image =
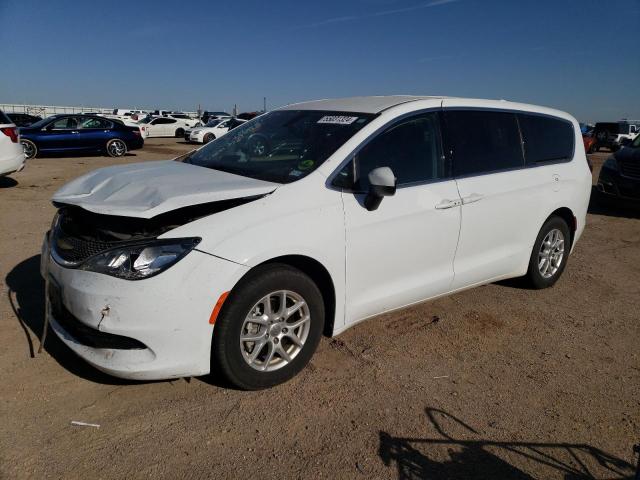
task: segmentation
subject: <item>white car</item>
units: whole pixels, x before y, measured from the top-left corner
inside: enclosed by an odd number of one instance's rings
[[[262,115],[177,161],[148,162],[102,168],[70,182],[52,197],[59,210],[43,244],[41,269],[47,283],[47,313],[52,329],[75,353],[100,370],[127,379],[157,379],[208,374],[213,363],[236,386],[250,390],[268,387],[290,379],[310,361],[322,334],[335,335],[372,316],[491,282],[524,275],[533,288],[550,287],[559,279],[584,228],[591,187],[591,177],[577,120],[565,113],[547,108],[501,101],[432,97],[390,96],[315,101],[291,105]]]
[[[197,118],[193,118],[186,114],[180,113],[172,113],[165,116],[168,118],[174,118],[183,121],[188,127],[192,128],[199,124],[200,120]]]
[[[148,117],[137,123],[140,125],[144,125],[146,129],[146,133],[147,137],[183,137],[186,130],[190,128],[191,122],[184,121],[186,120],[167,117]]]
[[[25,157],[24,150],[20,142],[19,132],[15,124],[0,110],[0,176],[5,176],[15,172],[21,171],[24,167]]]
[[[185,141],[196,143],[207,143],[226,134],[230,130],[246,122],[246,120],[236,119],[214,119],[216,120],[211,120],[204,126],[195,128],[185,131]]]

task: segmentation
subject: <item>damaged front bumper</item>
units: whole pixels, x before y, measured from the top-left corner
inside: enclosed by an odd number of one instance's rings
[[[220,294],[230,290],[246,271],[247,267],[195,250],[191,252],[167,270],[156,276],[144,280],[130,281],[88,271],[63,267],[52,260],[46,236],[41,259],[41,272],[47,283],[46,313],[53,331],[76,354],[99,370],[121,378],[144,380],[163,379],[207,374],[210,370],[211,341],[213,326],[209,324],[210,315]]]

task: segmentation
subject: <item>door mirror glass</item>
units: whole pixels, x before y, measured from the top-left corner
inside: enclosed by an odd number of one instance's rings
[[[390,167],[377,167],[368,174],[369,189],[364,201],[365,208],[370,211],[377,210],[384,196],[393,196],[396,191],[397,179]]]

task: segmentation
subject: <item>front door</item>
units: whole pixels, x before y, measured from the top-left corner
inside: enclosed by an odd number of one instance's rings
[[[70,116],[59,118],[46,126],[44,131],[39,140],[39,150],[44,151],[76,150],[80,148],[78,134],[78,123],[76,117]]]
[[[348,323],[436,296],[449,291],[453,278],[453,265],[460,225],[460,203],[455,181],[451,179],[441,150],[438,112],[427,112],[406,118],[391,125],[365,145],[335,179],[342,187],[353,185],[352,191],[343,189],[346,237],[347,319]],[[369,211],[363,206],[364,192],[368,187],[367,175],[373,168],[389,166],[397,177],[398,187],[395,195],[384,198],[377,210]]]

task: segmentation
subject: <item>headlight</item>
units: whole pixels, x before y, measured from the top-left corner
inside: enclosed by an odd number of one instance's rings
[[[187,238],[181,239],[160,240],[149,243],[118,247],[94,256],[90,258],[79,267],[80,269],[109,275],[129,280],[137,280],[151,277],[169,268],[189,253],[200,242],[201,238]]]
[[[603,167],[611,170],[618,171],[618,165],[614,157],[610,157],[604,162]]]

